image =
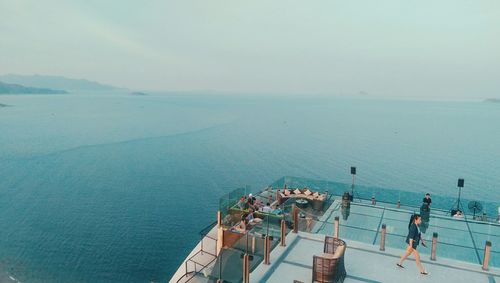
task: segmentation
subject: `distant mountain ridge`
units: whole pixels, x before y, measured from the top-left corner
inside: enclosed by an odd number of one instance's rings
[[[106,91],[116,90],[121,89],[110,85],[101,84],[97,82],[91,81],[84,79],[74,79],[68,78],[61,76],[33,75],[23,75],[9,74],[0,76],[0,81],[11,84],[16,84],[28,87],[38,88],[57,89],[62,89],[70,91]]]
[[[491,103],[500,103],[500,99],[496,98],[487,98],[489,99],[485,99],[484,102]]]
[[[67,94],[68,92],[64,90],[58,90],[46,88],[27,87],[22,85],[16,84],[12,84],[4,83],[0,81],[0,94]],[[5,105],[0,105],[3,106]]]

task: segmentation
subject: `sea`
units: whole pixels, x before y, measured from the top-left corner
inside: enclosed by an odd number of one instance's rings
[[[0,282],[166,282],[200,239],[199,231],[215,220],[219,197],[235,188],[247,185],[256,192],[284,176],[292,176],[350,183],[349,166],[357,166],[357,184],[456,198],[458,178],[465,178],[464,198],[482,201],[500,201],[500,104],[475,101],[427,101],[318,96],[275,96],[202,93],[154,93],[140,96],[118,91],[101,93],[76,93],[65,95],[0,95],[0,121]]]

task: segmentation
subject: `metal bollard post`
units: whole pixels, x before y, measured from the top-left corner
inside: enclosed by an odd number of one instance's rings
[[[256,238],[253,234],[252,236],[252,240],[251,245],[252,254],[256,253],[255,252]]]
[[[374,196],[373,195],[371,199],[372,205],[376,205],[376,201]]]
[[[281,223],[281,232],[280,245],[282,246],[286,246],[286,224],[285,220],[282,220]]]
[[[434,231],[432,240],[431,255],[431,260],[436,261],[437,244],[438,233]]]
[[[380,243],[380,251],[385,251],[385,247],[386,231],[386,224],[382,224],[381,236]]]
[[[222,249],[224,242],[224,234],[222,222],[222,215],[220,209],[217,213],[217,237],[216,248],[215,255],[216,253],[217,257]],[[202,242],[203,244],[203,239]]]
[[[269,265],[270,263],[270,239],[269,235],[267,235],[264,240],[264,264]]]
[[[293,229],[293,233],[298,233],[298,209],[295,205],[294,203],[293,207],[292,212],[293,210],[293,223],[294,221]]]
[[[244,283],[248,283],[250,282],[249,277],[249,256],[248,254],[244,254],[243,259],[243,267],[242,272],[243,270],[242,278]]]
[[[486,271],[489,270],[489,266],[488,268],[490,257],[491,247],[491,243],[490,241],[486,241],[485,246],[484,257],[483,262],[482,269]]]
[[[249,260],[250,262],[249,255],[247,254],[245,254],[243,260],[243,266],[244,264],[243,271],[243,281],[244,283],[248,283],[250,282],[249,278],[250,270],[250,265]]]
[[[335,217],[334,226],[334,238],[338,238],[339,234],[339,217],[337,216]]]
[[[398,200],[397,205],[398,210],[399,209],[401,205],[400,200]]]

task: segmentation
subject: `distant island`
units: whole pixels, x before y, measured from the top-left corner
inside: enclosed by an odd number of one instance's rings
[[[64,90],[59,90],[47,88],[26,87],[26,86],[15,84],[4,83],[0,81],[0,94],[67,94],[68,92]]]
[[[10,106],[5,104],[0,103],[0,107],[5,107]]]
[[[487,99],[486,99],[482,102],[493,103],[500,103],[500,99],[496,98],[489,98]]]
[[[120,88],[91,81],[83,79],[73,79],[60,76],[34,75],[23,75],[10,74],[6,75],[0,75],[0,81],[10,84],[16,84],[20,85],[34,88],[51,89],[58,89],[70,91],[105,91],[120,90]]]
[[[136,91],[129,93],[132,95],[140,96],[144,96],[148,95],[147,93]]]

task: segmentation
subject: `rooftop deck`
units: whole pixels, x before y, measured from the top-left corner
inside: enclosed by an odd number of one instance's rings
[[[379,245],[382,224],[386,224],[386,232],[385,247],[404,249],[406,244],[404,242],[408,232],[409,219],[413,211],[388,207],[381,205],[372,205],[365,202],[351,202],[349,216],[343,215],[338,198],[326,213],[317,223],[311,232],[326,235],[333,235],[334,217],[339,215],[340,221],[339,237],[343,239],[355,240],[366,244]],[[483,261],[484,251],[486,241],[492,242],[490,266],[500,267],[500,225],[494,223],[471,220],[466,216],[460,219],[433,213],[431,208],[429,221],[424,221],[421,226],[423,238],[430,242],[434,233],[438,234],[438,256],[463,261],[480,265]],[[418,251],[424,255],[430,255],[430,249],[422,248]]]
[[[425,276],[420,274],[412,259],[405,262],[405,270],[395,266],[404,250],[399,249],[387,248],[385,252],[378,251],[378,247],[351,240],[346,240],[347,246],[345,261],[347,276],[344,282],[367,282],[371,283],[382,282],[490,282],[498,282],[500,278],[500,270],[492,269],[488,272],[481,271],[480,266],[453,260],[443,259],[436,261],[430,261],[428,257],[423,256],[422,261],[429,274]],[[287,235],[287,247],[276,247],[272,252],[270,257],[271,265],[260,264],[250,275],[250,282],[292,282],[296,280],[304,282],[311,282],[312,272],[312,257],[321,253],[323,249],[323,235],[300,232],[296,234]]]
[[[398,191],[383,189],[377,189],[379,199],[374,205],[368,196],[373,195],[373,190],[366,187],[357,188],[357,192],[348,209],[343,208],[341,194],[345,191],[350,191],[350,185],[329,182],[287,177],[273,184],[274,189],[267,188],[256,195],[264,201],[271,199],[276,202],[276,187],[282,187],[285,183],[291,187],[308,187],[313,191],[328,192],[328,197],[325,201],[325,206],[320,209],[309,204],[298,208],[293,197],[279,205],[279,213],[259,215],[264,221],[245,232],[231,230],[232,221],[225,221],[225,237],[235,238],[230,244],[226,243],[219,254],[198,271],[192,273],[180,282],[214,282],[218,279],[228,282],[241,282],[243,270],[243,254],[250,254],[250,282],[291,282],[295,280],[311,282],[313,255],[322,255],[324,235],[334,235],[335,217],[339,218],[338,236],[346,242],[345,264],[347,272],[346,282],[495,282],[500,279],[500,225],[483,217],[481,221],[473,220],[471,215],[467,215],[461,220],[449,216],[449,206],[453,205],[453,200],[445,198],[433,198],[432,208],[428,218],[421,226],[424,238],[430,243],[433,235],[437,234],[436,261],[430,261],[430,248],[418,247],[423,263],[430,274],[426,276],[420,275],[411,257],[405,264],[405,269],[396,268],[396,263],[406,247],[405,238],[408,232],[408,224],[411,214],[419,211],[419,201],[411,201],[422,197]],[[220,209],[223,217],[227,220],[235,213],[234,206],[240,196],[248,193],[247,189],[239,189],[221,198]],[[263,248],[265,235],[273,236],[271,242],[270,264],[263,264],[264,252]],[[488,271],[483,271],[482,267],[486,240],[491,243],[491,248]],[[280,223],[282,219],[287,223],[286,246],[279,246],[281,238]],[[293,225],[293,208],[298,210],[297,233],[290,232]],[[379,250],[383,225],[385,228],[385,251]],[[485,204],[486,211],[492,211],[497,204],[489,202]],[[215,226],[210,234],[217,230]]]

